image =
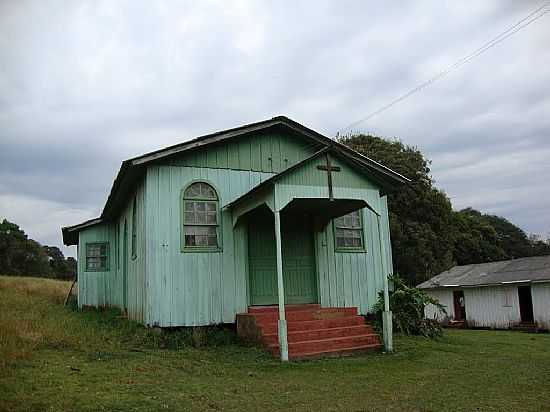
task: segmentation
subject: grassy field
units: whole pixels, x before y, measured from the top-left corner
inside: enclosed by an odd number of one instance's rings
[[[493,410],[497,411],[550,410],[550,335],[487,331],[450,331],[439,341],[400,337],[396,339],[396,353],[286,364],[282,365],[259,350],[232,343],[193,349],[185,332],[162,338],[136,324],[120,318],[116,312],[78,312],[62,306],[63,297],[70,285],[66,282],[33,279],[0,277],[0,411],[69,411],[262,410],[332,410],[355,411],[380,410]],[[210,335],[210,342],[233,341],[229,334]]]

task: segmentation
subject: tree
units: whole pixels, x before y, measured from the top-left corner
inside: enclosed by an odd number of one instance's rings
[[[451,204],[445,193],[434,187],[430,172],[430,163],[417,148],[405,145],[398,140],[390,141],[374,136],[362,134],[341,138],[340,142],[355,150],[411,179],[411,183],[388,196],[391,236],[395,271],[405,278],[409,284],[417,284],[452,266],[453,262],[453,233],[449,229],[452,225],[453,218]]]
[[[76,272],[76,260],[66,260],[59,247],[43,246],[39,243],[29,238],[21,228],[16,224],[4,219],[0,224],[0,274],[8,275],[31,276],[66,278],[72,278]]]
[[[444,192],[434,187],[433,180],[430,174],[430,163],[417,148],[404,145],[401,141],[384,139],[374,136],[361,134],[343,137],[338,141],[411,179],[411,183],[388,195],[391,237],[395,272],[404,278],[409,285],[415,285],[457,264],[468,264],[550,254],[550,241],[544,241],[538,238],[529,238],[526,233],[503,217],[485,214],[469,207],[457,212],[453,211],[450,201]]]

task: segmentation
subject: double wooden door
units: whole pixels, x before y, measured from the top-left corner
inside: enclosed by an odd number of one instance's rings
[[[294,304],[317,303],[317,286],[313,234],[311,220],[308,215],[284,215],[281,220],[283,271],[285,298],[286,304]],[[252,213],[249,219],[249,268],[250,280],[249,284],[250,300],[251,305],[269,305],[278,303],[277,287],[276,254],[276,249],[273,214],[265,208],[261,208]]]

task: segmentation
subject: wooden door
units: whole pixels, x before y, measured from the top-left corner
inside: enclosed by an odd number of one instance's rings
[[[296,304],[317,303],[317,291],[316,272],[312,226],[310,217],[306,215],[291,215],[282,219],[282,244],[283,266],[283,274],[285,293],[285,302],[289,304]]]
[[[282,219],[283,276],[285,288],[285,303],[292,304],[317,303],[317,289],[313,237],[310,220],[303,217],[286,217]],[[250,279],[249,288],[251,305],[270,305],[278,303],[277,289],[276,250],[273,214],[264,207],[249,215],[249,267]]]
[[[465,301],[464,296],[464,292],[462,291],[454,291],[453,293],[454,311],[454,319],[457,321],[462,321],[466,319]]]

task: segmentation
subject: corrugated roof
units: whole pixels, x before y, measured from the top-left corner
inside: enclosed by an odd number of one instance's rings
[[[544,256],[531,257],[487,263],[456,266],[418,285],[419,288],[428,289],[450,287],[475,286],[503,284],[525,282],[550,281],[550,255]]]

